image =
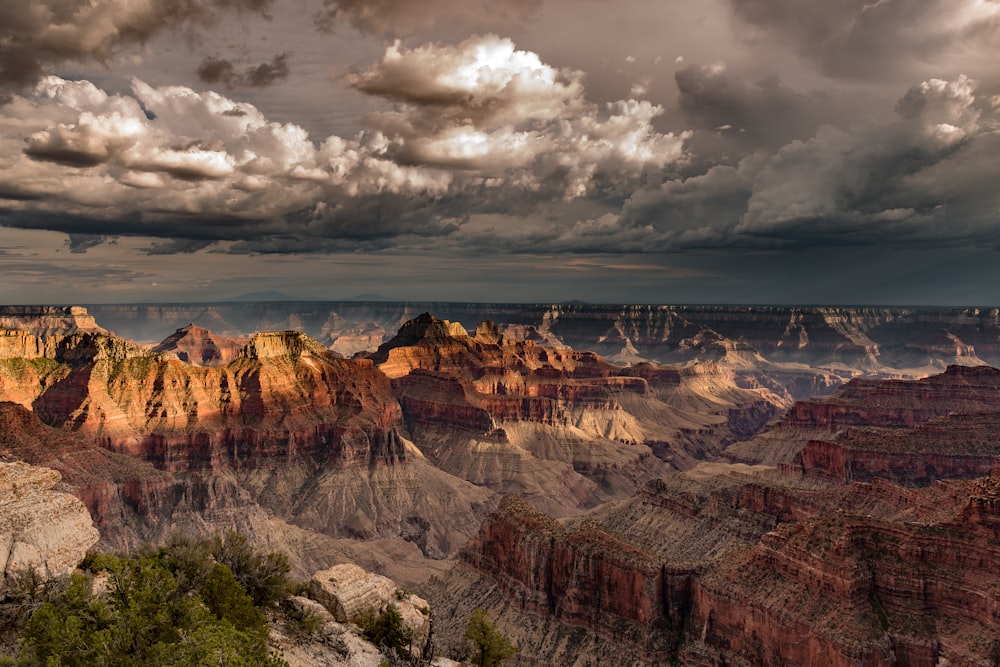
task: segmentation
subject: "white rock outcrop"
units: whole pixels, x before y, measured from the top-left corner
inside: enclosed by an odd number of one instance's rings
[[[20,462],[0,463],[0,576],[0,592],[6,588],[8,578],[27,571],[34,571],[47,579],[70,573],[99,538],[99,534],[85,505],[72,495],[52,490],[62,477],[57,471]]]
[[[372,609],[379,613],[383,612],[391,605],[395,606],[402,618],[404,627],[409,630],[413,638],[412,645],[416,653],[424,644],[430,631],[429,603],[418,596],[404,592],[389,578],[368,572],[354,564],[341,564],[314,574],[310,581],[309,590],[310,596],[329,610],[340,623],[348,622],[366,610]]]

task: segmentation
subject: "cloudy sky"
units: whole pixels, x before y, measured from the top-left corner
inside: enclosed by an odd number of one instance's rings
[[[299,298],[342,299],[364,294],[411,300],[649,302],[667,303],[1000,304],[1000,0],[200,0],[3,0],[0,17],[0,303],[38,303],[211,300],[268,290]]]

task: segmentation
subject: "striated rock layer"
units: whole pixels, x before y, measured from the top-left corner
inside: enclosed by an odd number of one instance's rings
[[[212,368],[193,367],[169,355],[148,352],[128,342],[100,334],[76,334],[55,340],[52,356],[23,361],[28,369],[41,368],[46,374],[25,372],[17,383],[4,378],[0,386],[16,388],[4,397],[29,405],[42,423],[35,424],[35,445],[13,443],[7,447],[64,471],[68,483],[95,513],[107,546],[119,548],[161,538],[180,527],[202,532],[235,526],[270,543],[288,539],[298,552],[306,541],[317,551],[316,536],[370,540],[396,539],[416,545],[423,557],[442,558],[455,553],[477,527],[493,501],[490,492],[436,470],[406,438],[401,410],[387,378],[369,362],[338,359],[301,333],[289,332],[254,336],[232,363]],[[53,433],[64,439],[75,463],[45,450],[43,444]],[[332,556],[302,557],[301,569],[329,566]],[[43,377],[32,387],[32,377]]]
[[[481,322],[472,336],[459,325],[425,314],[404,325],[399,334],[368,357],[391,379],[410,433],[426,456],[445,471],[502,493],[514,493],[531,499],[549,512],[562,516],[616,497],[625,497],[648,480],[673,469],[691,467],[697,459],[718,453],[722,444],[755,432],[788,401],[765,388],[748,389],[737,386],[731,372],[710,363],[678,369],[641,364],[627,368],[613,365],[593,353],[565,349],[551,350],[529,341],[507,339],[491,321]]]
[[[788,471],[837,482],[868,481],[879,477],[907,485],[927,485],[938,479],[969,479],[989,474],[1000,451],[1000,412],[1000,370],[989,367],[951,366],[943,373],[915,381],[891,381],[853,380],[825,399],[798,402],[774,427],[750,440],[730,446],[724,455],[731,460],[783,466]]]
[[[431,597],[435,609],[456,607],[455,615],[442,617],[438,630],[445,638],[461,631],[461,617],[476,607],[487,608],[520,644],[522,665],[687,664],[975,665],[988,664],[998,647],[1000,571],[997,549],[1000,526],[1000,466],[992,477],[913,490],[882,482],[827,489],[788,486],[773,472],[684,475],[656,483],[641,497],[617,507],[604,506],[582,522],[560,524],[513,499],[506,499],[461,555],[459,564],[437,584]]]
[[[814,393],[827,393],[843,381],[859,374],[917,377],[944,370],[947,365],[1000,364],[1000,308],[854,308],[834,307],[494,304],[360,302],[289,302],[285,303],[233,303],[182,305],[96,305],[89,308],[101,323],[127,337],[144,342],[157,341],[190,321],[226,336],[247,336],[258,330],[298,329],[345,355],[375,348],[408,320],[428,311],[472,329],[482,319],[490,319],[513,338],[530,338],[548,345],[595,351],[616,362],[684,363],[695,360],[720,362],[736,368],[750,361],[758,365],[769,364],[764,376],[779,377],[798,399]]]

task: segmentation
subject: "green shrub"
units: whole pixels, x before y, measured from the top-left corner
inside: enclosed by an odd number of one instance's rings
[[[17,667],[37,665],[131,667],[143,665],[224,665],[236,667],[275,667],[286,663],[267,653],[267,624],[261,611],[254,606],[250,595],[226,565],[214,563],[209,549],[191,540],[182,540],[157,550],[145,548],[134,559],[104,554],[89,554],[82,565],[91,572],[106,572],[109,580],[105,594],[91,595],[92,574],[74,575],[65,591],[37,609],[28,624]]]
[[[402,616],[395,605],[390,604],[381,614],[374,609],[366,609],[352,620],[362,629],[364,636],[377,647],[395,651],[398,655],[406,656],[412,639],[411,631],[405,627]]]
[[[283,554],[277,553],[262,554],[253,549],[243,535],[232,531],[214,539],[211,550],[215,560],[229,568],[251,597],[255,605],[262,607],[271,606],[288,597],[291,585],[288,575],[290,568],[287,557]]]
[[[202,599],[209,610],[219,619],[229,621],[238,630],[254,632],[266,631],[266,622],[260,610],[254,606],[253,601],[228,568],[216,563],[200,592]]]
[[[514,657],[518,651],[506,636],[497,631],[486,611],[477,608],[472,614],[466,630],[465,637],[473,643],[474,649],[472,664],[478,667],[495,667],[501,664],[504,660]]]

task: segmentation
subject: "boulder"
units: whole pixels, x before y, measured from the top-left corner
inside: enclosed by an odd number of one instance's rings
[[[366,610],[372,609],[381,614],[392,604],[399,611],[405,628],[412,634],[414,651],[419,651],[425,642],[430,631],[430,621],[429,606],[426,600],[402,590],[389,578],[369,572],[353,564],[341,564],[314,574],[309,585],[309,592],[312,598],[324,606],[341,623],[350,621]]]
[[[46,578],[53,578],[71,573],[89,549],[98,541],[99,535],[84,504],[74,496],[52,490],[62,478],[57,471],[20,462],[0,463],[0,592],[6,587],[8,578],[30,571]]]

